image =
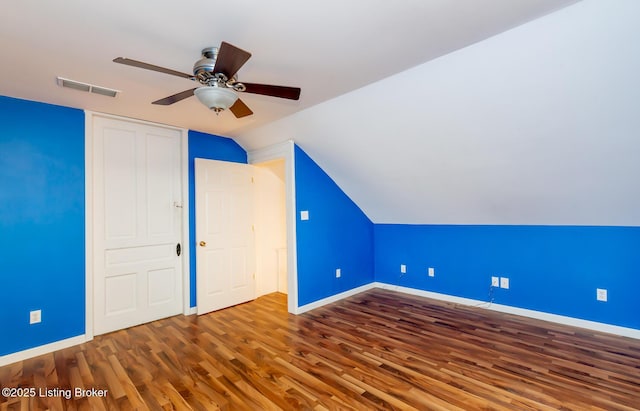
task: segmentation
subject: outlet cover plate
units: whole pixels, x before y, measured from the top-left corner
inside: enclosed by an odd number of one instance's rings
[[[509,289],[509,278],[505,277],[500,277],[500,288],[507,289]]]
[[[335,272],[336,278],[340,278],[341,276],[341,270],[339,267]]]
[[[499,277],[493,276],[491,278],[491,286],[495,287],[499,287],[500,286],[500,282]]]
[[[400,267],[400,272],[402,273],[406,273],[406,266],[405,264],[401,264]]]
[[[433,267],[428,267],[428,276],[430,277],[434,277],[435,275],[435,271]]]

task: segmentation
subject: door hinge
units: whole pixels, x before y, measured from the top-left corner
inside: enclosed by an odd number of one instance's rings
[[[255,231],[255,226],[253,225],[252,224],[251,228],[254,233]]]
[[[254,183],[254,177],[252,175],[251,179],[251,182]]]

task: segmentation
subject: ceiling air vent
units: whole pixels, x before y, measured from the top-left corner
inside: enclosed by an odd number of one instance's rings
[[[64,78],[60,77],[57,77],[57,83],[59,86],[73,89],[92,93],[112,97],[116,97],[120,91],[118,90],[108,88],[90,84]]]

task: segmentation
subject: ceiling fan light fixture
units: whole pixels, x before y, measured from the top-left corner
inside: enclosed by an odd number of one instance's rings
[[[238,97],[236,93],[230,89],[216,86],[203,86],[194,90],[194,93],[200,102],[215,112],[218,113],[229,108],[237,101]]]

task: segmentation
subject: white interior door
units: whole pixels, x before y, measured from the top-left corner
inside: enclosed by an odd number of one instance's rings
[[[181,196],[181,132],[174,129],[94,116],[93,129],[93,199],[94,225],[93,229],[94,309],[94,334],[101,334],[181,313],[182,305],[182,274],[181,263],[175,247],[181,242],[182,219]]]
[[[253,198],[253,167],[246,164],[200,159],[195,159],[196,209],[196,248],[197,312],[202,314],[245,302],[255,298],[255,252]]]

